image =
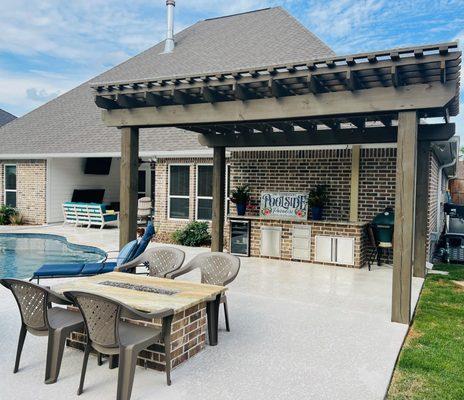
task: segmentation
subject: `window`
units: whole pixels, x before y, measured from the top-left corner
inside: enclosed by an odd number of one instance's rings
[[[147,178],[146,174],[146,170],[139,170],[138,173],[138,198],[146,197],[147,193],[146,186],[146,178]]]
[[[190,165],[171,165],[169,168],[169,205],[168,203],[169,211],[169,218],[176,219],[189,219],[189,193],[190,171]]]
[[[4,170],[4,204],[12,207],[16,207],[16,165],[5,165]]]
[[[226,199],[225,204],[226,202],[226,209],[225,211],[227,216],[228,215],[230,214],[230,206],[231,200],[230,202],[231,190],[231,181],[230,179],[231,167],[230,165],[226,165]]]
[[[212,220],[212,203],[213,199],[212,194],[212,189],[213,165],[198,165],[197,170],[197,195],[196,212],[196,216],[197,220]]]

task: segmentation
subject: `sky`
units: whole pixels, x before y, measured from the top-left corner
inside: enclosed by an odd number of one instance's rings
[[[13,0],[0,0],[0,108],[20,116],[162,40],[165,35],[165,0]],[[231,14],[278,5],[285,8],[310,30],[322,39],[339,55],[413,45],[460,40],[461,46],[464,39],[464,0],[287,0],[176,0],[175,30],[179,31],[202,19]],[[454,119],[457,124],[457,132],[464,136],[464,94],[462,90],[461,95],[462,115]]]

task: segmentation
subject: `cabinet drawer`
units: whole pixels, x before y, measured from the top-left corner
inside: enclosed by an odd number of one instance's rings
[[[296,260],[310,260],[310,251],[308,248],[307,250],[301,249],[295,249],[294,247],[293,251],[292,258]]]
[[[294,249],[299,249],[308,250],[310,247],[310,239],[308,238],[304,238],[294,237],[292,240],[292,244]]]

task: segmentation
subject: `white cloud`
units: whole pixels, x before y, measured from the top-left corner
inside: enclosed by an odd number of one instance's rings
[[[0,70],[0,107],[18,116],[20,116],[26,112],[30,111],[44,102],[65,92],[76,86],[81,82],[66,78],[58,79],[50,79],[39,74],[30,74],[14,73]]]
[[[44,89],[40,89],[33,87],[26,90],[26,97],[31,100],[41,103],[48,101],[56,97],[60,94],[60,91],[52,92],[48,92],[48,91]]]
[[[134,1],[128,2],[95,0],[91,2],[82,0],[67,1],[51,0],[30,1],[24,0],[16,0],[13,7],[10,1],[0,0],[0,24],[2,31],[0,38],[0,51],[4,51],[34,57],[45,55],[82,64],[92,63],[101,59],[103,55],[117,51],[138,52],[159,40],[164,30],[164,10],[162,6],[149,15],[140,13],[137,5],[152,3],[148,1]]]

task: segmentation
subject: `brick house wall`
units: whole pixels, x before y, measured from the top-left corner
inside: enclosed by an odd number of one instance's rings
[[[396,148],[373,148],[369,149],[362,149],[360,160],[359,191],[359,221],[370,221],[374,216],[383,211],[386,207],[390,207],[394,208],[395,204],[396,176]]]
[[[44,224],[46,221],[46,183],[47,169],[46,160],[0,160],[0,204],[4,204],[4,164],[15,164],[17,177],[17,208],[24,217],[24,222],[28,224]]]
[[[296,150],[274,151],[247,151],[233,152],[230,158],[231,178],[231,187],[247,184],[252,188],[251,204],[258,210],[261,191],[298,191],[307,192],[318,184],[324,184],[328,186],[329,194],[329,203],[324,210],[325,219],[336,221],[349,221],[350,197],[351,162],[351,149],[331,149],[329,150]],[[394,208],[396,171],[396,148],[374,148],[361,150],[359,185],[359,220],[368,222],[377,214],[389,206]]]
[[[196,219],[196,183],[197,165],[212,164],[212,158],[165,158],[156,160],[155,171],[155,225],[157,232],[156,239],[165,242],[171,242],[171,236],[173,232],[186,226],[191,221]],[[169,165],[190,165],[189,210],[189,220],[178,220],[170,219],[168,215],[169,173]]]
[[[230,162],[230,173],[231,187],[248,184],[252,188],[251,206],[255,208],[257,213],[259,208],[261,191],[279,191],[308,192],[310,188],[314,187],[319,184],[324,184],[328,186],[330,198],[329,204],[324,210],[324,217],[330,220],[349,220],[349,214],[351,161],[351,150],[303,150],[257,151],[239,151],[231,153]]]
[[[437,200],[439,183],[438,181],[439,177],[439,164],[437,158],[432,154],[430,155],[429,164],[430,171],[429,174],[429,186],[428,209],[428,222],[427,220],[428,231],[427,244],[428,246],[427,251],[430,258],[434,250],[431,245],[432,233],[437,231],[437,213],[439,212]],[[442,232],[438,232],[438,236],[439,234]]]
[[[327,184],[330,195],[329,203],[324,212],[324,218],[330,221],[348,221],[350,204],[351,149],[328,149],[324,150],[294,150],[232,151],[228,160],[230,171],[230,187],[247,184],[252,188],[251,205],[255,211],[248,211],[246,215],[258,215],[261,191],[301,191],[306,192],[317,184]],[[185,226],[188,222],[195,219],[196,177],[196,167],[200,164],[212,164],[212,158],[173,158],[157,160],[156,169],[155,223],[158,229],[158,240],[169,242],[174,231]],[[386,207],[395,207],[396,148],[366,148],[361,150],[359,185],[359,221],[368,222]],[[168,218],[168,167],[173,164],[190,164],[190,185],[189,220],[172,220]],[[430,161],[429,199],[428,236],[430,249],[430,234],[435,228],[435,221],[437,209],[436,200],[438,180],[438,161],[431,152]],[[365,263],[367,251],[366,247],[367,239],[365,234],[354,228],[356,232],[356,263]],[[252,255],[259,256],[259,230],[261,225],[273,225],[268,221],[252,221]],[[283,228],[283,239],[282,258],[290,259],[291,224],[280,223]],[[349,236],[350,228],[338,229],[342,236]],[[229,225],[225,225],[225,243],[227,247]],[[333,228],[325,234],[334,234]],[[313,232],[323,233],[322,228]],[[236,209],[231,206],[231,215]],[[314,244],[312,244],[312,254],[314,254]]]
[[[450,190],[452,202],[456,204],[464,204],[464,160],[460,160],[457,164],[456,177],[450,181]]]

